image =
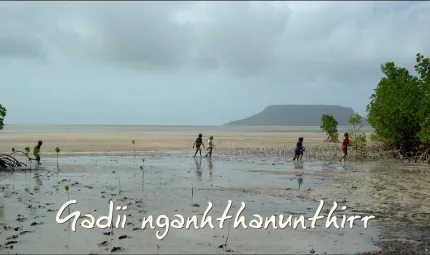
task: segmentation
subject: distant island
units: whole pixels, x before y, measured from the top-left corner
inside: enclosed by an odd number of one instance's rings
[[[246,118],[239,120],[232,121],[228,123],[224,124],[224,126],[320,126],[321,122],[321,116],[324,114],[330,114],[334,116],[339,123],[338,126],[349,126],[348,119],[351,114],[355,113],[353,109],[349,107],[330,105],[272,105],[267,107],[261,112]],[[363,118],[363,126],[369,126],[365,118]]]

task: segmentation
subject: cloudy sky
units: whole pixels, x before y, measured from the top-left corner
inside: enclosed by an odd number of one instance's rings
[[[7,123],[72,124],[217,125],[254,114],[272,104],[329,104],[348,106],[363,114],[370,95],[381,77],[380,63],[394,60],[396,64],[413,67],[416,52],[430,57],[430,2],[164,2],[1,2],[0,4],[0,101],[8,110]]]

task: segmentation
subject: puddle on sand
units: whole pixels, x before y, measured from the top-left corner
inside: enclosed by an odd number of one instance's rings
[[[293,163],[278,164],[274,165],[270,162],[256,161],[224,161],[218,157],[211,160],[179,156],[146,158],[144,165],[144,180],[142,185],[143,174],[138,168],[140,161],[135,165],[133,157],[111,157],[69,157],[60,160],[60,171],[57,176],[55,159],[49,160],[37,172],[17,173],[1,173],[0,185],[4,188],[4,206],[0,214],[0,224],[13,227],[9,230],[1,229],[0,246],[11,240],[5,240],[18,233],[13,249],[2,249],[1,253],[109,253],[114,246],[124,248],[117,253],[224,253],[218,246],[225,243],[228,230],[228,219],[224,224],[224,229],[220,229],[215,219],[222,215],[229,199],[233,201],[229,214],[233,216],[233,221],[242,201],[246,202],[246,207],[242,214],[246,217],[248,226],[253,214],[259,214],[264,218],[273,215],[285,214],[285,219],[291,214],[303,214],[306,218],[314,216],[319,202],[304,201],[298,198],[273,197],[249,193],[221,190],[216,187],[274,187],[298,189],[298,181],[294,179],[281,178],[277,175],[243,171],[263,168],[269,170],[295,169]],[[324,228],[324,220],[318,221],[315,229],[290,228],[280,229],[231,228],[228,240],[228,248],[238,253],[308,253],[312,248],[317,253],[356,253],[378,249],[371,242],[377,235],[377,230],[373,222],[368,229],[364,229],[361,222],[357,222],[353,229]],[[70,199],[75,199],[79,202],[71,207],[71,212],[78,210],[84,214],[89,213],[97,217],[108,215],[108,198],[113,198],[115,205],[127,205],[127,224],[125,229],[114,229],[114,236],[109,236],[102,234],[110,230],[94,228],[90,230],[77,226],[77,232],[68,231],[68,224],[59,224],[54,221],[57,211],[68,199],[64,187],[67,183],[70,187],[69,193]],[[151,215],[155,218],[163,214],[175,219],[174,214],[180,214],[186,217],[201,216],[207,208],[208,201],[214,203],[209,215],[213,217],[214,230],[209,227],[201,229],[170,229],[166,238],[161,241],[156,238],[156,231],[165,231],[161,228],[141,230],[141,218]],[[319,184],[310,177],[304,177],[302,187],[306,188]],[[322,213],[325,217],[324,209],[330,209],[331,205],[325,205]],[[119,240],[119,236],[124,234],[129,237]],[[310,227],[310,221],[305,221],[306,226]],[[32,226],[32,222],[44,224]],[[97,245],[105,241],[105,245]],[[29,233],[22,231],[35,231]]]

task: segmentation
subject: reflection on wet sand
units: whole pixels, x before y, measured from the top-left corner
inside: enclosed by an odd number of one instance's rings
[[[294,168],[297,169],[303,169],[303,162],[301,161],[293,161],[294,165]]]
[[[200,180],[202,176],[202,172],[201,168],[202,160],[201,158],[197,158],[193,159],[195,160],[195,171],[196,177]]]
[[[25,173],[25,188],[28,189],[28,187],[30,184],[31,179],[32,175],[31,173],[33,172],[29,171],[28,175],[26,170],[24,173]]]
[[[69,249],[71,242],[71,221],[68,221],[67,236],[67,242],[65,246],[64,247],[64,248]]]
[[[208,158],[208,162],[209,176],[212,177],[213,177],[213,163],[211,158]]]
[[[300,190],[301,187],[303,183],[303,173],[298,173],[297,175],[298,189]],[[296,169],[302,169],[304,168],[303,163],[302,161],[293,161],[294,167]]]
[[[42,181],[39,174],[37,173],[36,172],[34,176],[36,183],[36,185],[41,186],[43,185]]]
[[[3,194],[0,194],[0,219],[4,217],[4,203],[5,197],[4,199]]]
[[[298,174],[297,176],[297,180],[299,187],[299,191],[300,189],[300,188],[303,183],[303,175],[302,174]]]
[[[341,165],[343,170],[346,171],[348,170],[348,168],[346,164],[345,163]]]

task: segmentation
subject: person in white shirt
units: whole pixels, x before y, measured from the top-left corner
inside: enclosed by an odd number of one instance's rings
[[[213,136],[210,136],[208,142],[208,147],[207,145],[208,153],[204,156],[207,157],[209,156],[210,158],[212,153],[213,147],[215,147],[212,140],[213,140]]]

